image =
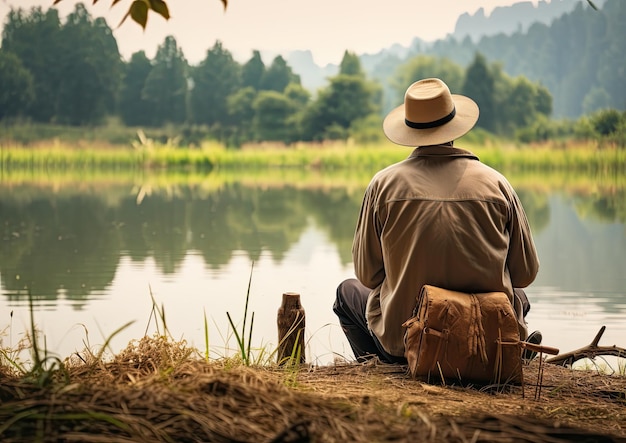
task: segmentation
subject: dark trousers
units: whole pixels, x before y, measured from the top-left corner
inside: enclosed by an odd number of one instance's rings
[[[406,364],[406,358],[393,356],[386,352],[376,337],[368,328],[366,316],[366,305],[370,290],[362,284],[359,280],[352,278],[343,281],[337,289],[333,310],[338,317],[341,326],[352,349],[357,361],[365,361],[371,358],[378,357],[382,362],[391,363]],[[524,318],[530,309],[529,301],[524,291],[518,287],[514,290],[522,305]]]
[[[390,363],[407,364],[406,358],[389,355],[384,349],[376,337],[368,328],[366,317],[366,304],[370,289],[366,287],[357,279],[347,279],[340,284],[337,289],[336,298],[333,306],[333,310],[338,317],[341,326],[346,336],[355,356],[358,361],[365,361],[372,358],[377,357],[383,362]]]

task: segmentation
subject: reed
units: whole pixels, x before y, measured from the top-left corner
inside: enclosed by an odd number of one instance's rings
[[[244,315],[241,333],[238,332],[236,327],[229,312],[226,312],[229,323],[236,338],[240,352],[240,356],[243,362],[246,366],[250,366],[251,360],[250,361],[251,353],[251,345],[254,321],[254,311],[252,314],[248,334],[248,339],[246,343],[246,325],[248,310],[250,296],[250,292],[254,263],[253,261],[251,268],[247,291],[245,301]]]
[[[47,173],[54,171],[74,172],[98,169],[120,171],[161,170],[188,170],[205,172],[212,169],[241,170],[267,169],[350,170],[376,170],[406,158],[411,150],[385,142],[369,145],[357,145],[342,142],[318,144],[297,144],[288,147],[277,144],[265,144],[243,147],[239,149],[228,149],[216,143],[205,143],[199,148],[184,148],[168,144],[159,144],[147,139],[128,148],[114,148],[91,145],[78,148],[56,142],[50,145],[35,147],[1,144],[0,149],[0,170],[6,173],[18,170],[26,170]],[[601,170],[626,170],[626,150],[613,147],[599,148],[591,144],[573,145],[546,144],[537,146],[489,142],[482,145],[460,139],[456,146],[464,147],[478,155],[484,163],[499,169],[596,171]]]
[[[5,348],[0,345],[0,370],[16,374],[25,381],[40,387],[46,387],[54,382],[69,383],[69,374],[66,362],[48,350],[46,344],[46,337],[37,330],[34,313],[33,296],[29,293],[29,332],[25,333],[25,338],[14,348]],[[87,338],[87,345],[85,351],[88,355],[87,358],[93,362],[101,362],[103,358],[105,349],[110,348],[110,342],[114,337],[134,322],[128,322],[109,335],[97,353],[93,353]],[[21,356],[24,351],[30,351],[30,360],[25,362],[21,360]],[[86,364],[86,359],[77,353],[78,358]],[[3,368],[9,367],[8,371]]]
[[[208,321],[206,313],[206,310],[203,310],[203,318],[204,336],[204,340],[205,348],[204,357],[205,361],[209,361],[210,353],[209,329]]]
[[[496,168],[509,171],[522,170],[530,171],[534,170],[541,171],[575,171],[582,172],[609,171],[626,171],[626,150],[614,148],[597,149],[587,146],[580,146],[562,149],[558,149],[550,146],[541,146],[539,147],[531,147],[511,149],[491,148],[478,148],[474,150],[483,162]]]

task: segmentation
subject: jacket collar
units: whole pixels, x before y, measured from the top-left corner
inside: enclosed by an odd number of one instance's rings
[[[471,159],[480,160],[477,156],[469,151],[447,145],[434,145],[430,146],[423,146],[415,148],[408,158],[429,157],[463,157]]]

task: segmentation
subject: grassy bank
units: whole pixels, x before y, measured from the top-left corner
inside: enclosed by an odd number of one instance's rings
[[[0,144],[0,167],[1,171],[26,170],[40,171],[102,169],[119,170],[162,169],[184,169],[189,170],[287,168],[330,170],[376,170],[406,158],[412,148],[402,148],[387,142],[374,145],[355,145],[347,143],[299,144],[289,147],[267,144],[248,146],[238,149],[228,149],[219,144],[207,143],[198,148],[183,148],[168,144],[159,144],[147,139],[130,147],[116,147],[94,144],[81,146],[58,143],[31,146]],[[501,145],[490,142],[484,145],[477,145],[461,140],[456,145],[470,150],[479,156],[483,162],[493,167],[510,171],[521,170],[533,170],[542,171],[563,170],[592,172],[599,171],[626,171],[626,150],[608,147],[601,149],[591,145],[554,146],[549,144],[538,146],[523,146]]]
[[[523,441],[622,441],[626,437],[624,400],[626,378],[544,364],[542,375],[536,361],[524,369],[524,385],[507,388],[433,385],[407,377],[407,367],[370,362],[366,364],[339,362],[331,366],[307,366],[283,368],[275,366],[250,367],[232,360],[207,361],[181,343],[146,337],[107,360],[76,354],[66,361],[63,371],[56,372],[45,385],[13,375],[0,364],[0,438],[6,442],[40,441],[125,442],[333,442],[460,442]]]

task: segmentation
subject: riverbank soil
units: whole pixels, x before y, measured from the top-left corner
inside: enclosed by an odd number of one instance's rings
[[[282,368],[275,366],[248,367],[233,359],[204,361],[196,352],[185,349],[184,344],[145,338],[107,361],[95,358],[94,354],[77,354],[64,362],[64,369],[51,374],[39,373],[36,378],[13,373],[10,367],[0,365],[0,442],[51,441],[112,442],[499,442],[626,441],[626,376],[599,374],[593,370],[573,370],[544,363],[542,381],[539,385],[540,366],[537,360],[524,367],[524,386],[490,387],[436,385],[410,379],[405,367],[371,362],[365,364],[343,363],[323,367],[303,366]]]

